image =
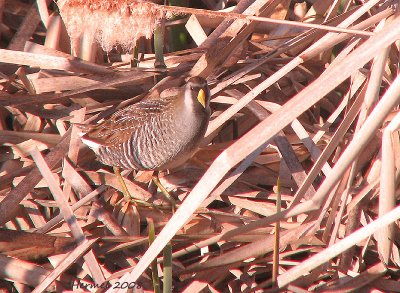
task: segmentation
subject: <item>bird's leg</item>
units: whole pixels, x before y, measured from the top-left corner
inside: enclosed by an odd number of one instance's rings
[[[122,190],[123,195],[126,202],[132,202],[136,207],[138,204],[142,204],[141,205],[154,208],[160,211],[156,206],[147,202],[136,198],[131,195],[123,178],[120,172],[119,167],[115,166],[113,166],[113,168],[114,172],[117,177]]]
[[[158,187],[165,197],[170,203],[173,209],[174,212],[176,208],[176,203],[175,201],[167,190],[161,183],[158,176],[159,172],[157,170],[155,174],[155,175],[152,176],[152,180],[157,187]]]
[[[113,168],[114,172],[117,177],[119,182],[122,189],[122,192],[126,201],[129,202],[132,200],[132,197],[128,189],[122,176],[120,172],[119,167],[115,166],[113,166]]]

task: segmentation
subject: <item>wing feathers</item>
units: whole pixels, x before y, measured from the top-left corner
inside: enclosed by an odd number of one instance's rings
[[[162,115],[164,115],[174,106],[167,100],[146,100],[128,107],[120,110],[115,113],[107,120],[97,125],[84,128],[87,132],[82,137],[83,142],[89,146],[89,147],[110,146],[121,144],[129,140],[133,131],[139,131],[144,130],[145,123],[149,123],[148,116],[156,117]]]

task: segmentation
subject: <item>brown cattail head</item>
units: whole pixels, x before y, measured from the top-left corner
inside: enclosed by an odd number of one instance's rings
[[[119,45],[128,50],[132,48],[136,43],[137,39],[143,36],[147,38],[151,37],[157,24],[159,23],[163,16],[163,12],[161,8],[152,1],[142,0],[58,0],[57,3],[60,9],[60,12],[72,41],[77,40],[84,32],[88,34],[99,42],[105,51],[110,51],[114,46]]]

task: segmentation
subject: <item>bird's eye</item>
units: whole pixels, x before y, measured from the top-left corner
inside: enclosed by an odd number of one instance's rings
[[[192,90],[193,92],[194,88],[193,86],[192,86],[190,86],[190,90]]]

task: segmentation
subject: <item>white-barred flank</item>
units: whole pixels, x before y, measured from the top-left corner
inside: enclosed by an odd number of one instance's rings
[[[82,136],[82,141],[94,150],[101,162],[108,165],[119,166],[126,169],[151,170],[169,169],[182,164],[191,157],[205,133],[211,112],[209,105],[210,94],[205,79],[195,77],[190,79],[183,88],[170,89],[156,97],[146,98],[140,102],[120,110],[100,124],[92,126],[86,126],[88,132]]]

